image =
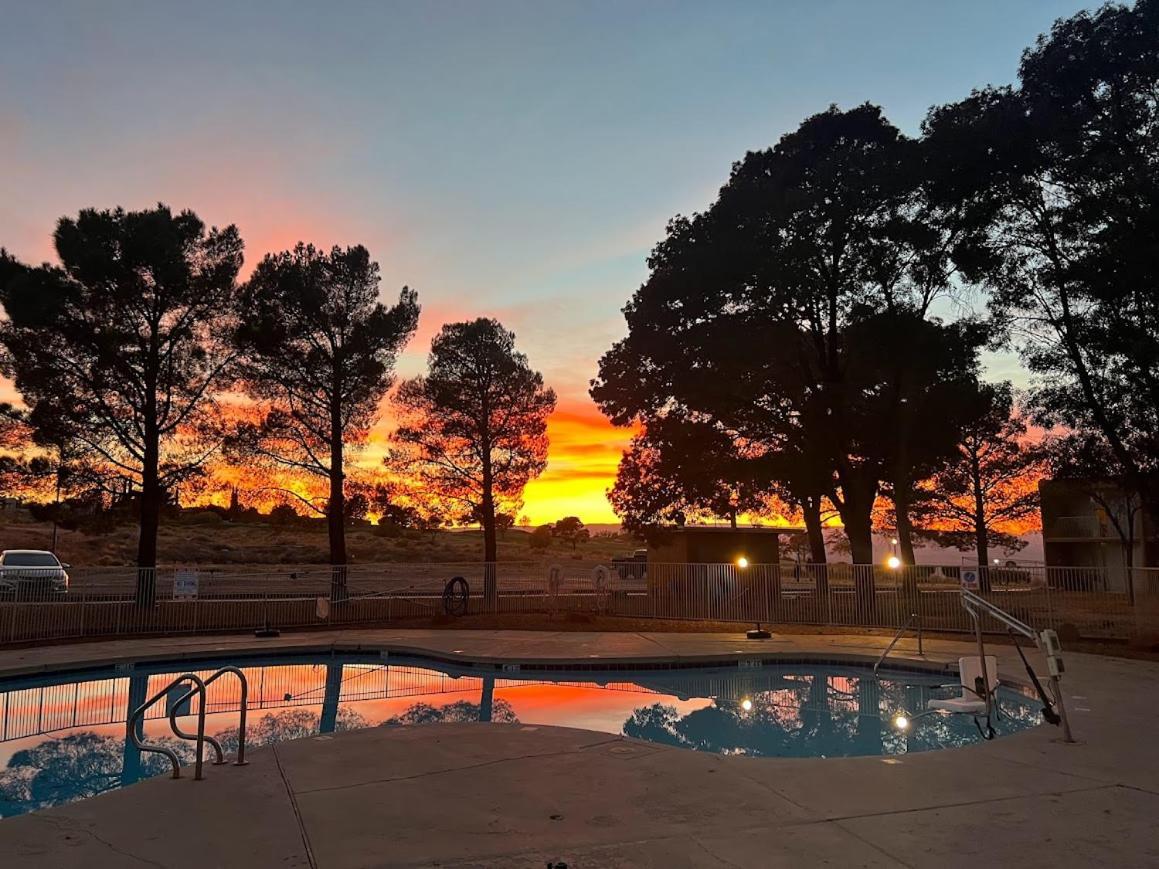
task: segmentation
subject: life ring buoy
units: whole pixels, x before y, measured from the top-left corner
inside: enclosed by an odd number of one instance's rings
[[[607,590],[610,580],[610,570],[604,565],[597,565],[592,572],[593,585],[596,593],[602,593]]]
[[[548,593],[554,597],[558,595],[561,587],[563,574],[563,569],[561,565],[557,563],[549,566],[547,573],[547,579]]]
[[[470,593],[468,581],[463,576],[455,576],[446,583],[442,599],[444,611],[447,615],[464,615],[467,611]]]

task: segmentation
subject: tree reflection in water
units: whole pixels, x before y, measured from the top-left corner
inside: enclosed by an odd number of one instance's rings
[[[416,703],[403,712],[384,721],[382,725],[402,725],[467,722],[476,722],[481,720],[481,705],[464,701],[458,701],[441,707],[435,707],[425,703]],[[495,699],[492,704],[491,721],[499,723],[518,723],[518,719],[509,702],[503,699]]]
[[[46,741],[13,754],[5,770],[0,771],[0,818],[93,796],[119,787],[122,783],[124,739],[85,731]],[[142,775],[148,777],[168,772],[171,766],[165,757],[152,753],[142,756]],[[150,740],[173,750],[187,763],[193,760],[192,746],[174,737]]]
[[[723,675],[695,687],[701,697],[713,697],[709,705],[684,714],[665,701],[637,708],[621,727],[625,736],[686,748],[717,753],[793,757],[894,754],[963,745],[981,740],[971,717],[932,715],[915,718],[932,698],[957,693],[916,677],[875,678],[837,672],[810,676],[768,668],[749,676]],[[139,764],[120,736],[108,736],[92,731],[75,731],[14,753],[0,776],[0,818],[93,796],[142,778],[169,772],[168,759],[154,753],[141,754]],[[481,704],[461,700],[438,707],[420,700],[380,723],[396,725],[484,721],[519,723],[512,704],[484,689]],[[323,717],[307,708],[291,708],[250,722],[246,744],[255,747],[317,735],[323,728]],[[1035,700],[1006,690],[1001,694],[995,726],[1000,735],[1038,722],[1040,710]],[[651,675],[628,684],[633,690],[652,691],[667,699],[678,696],[687,699],[678,682]],[[328,720],[338,732],[368,727],[374,723],[348,705],[337,705]],[[193,761],[193,744],[170,737],[148,737],[174,750],[187,764]],[[236,727],[215,733],[227,753],[236,753],[238,738]],[[914,722],[907,732],[898,731],[892,719],[902,711]],[[578,688],[587,696],[594,684]]]
[[[933,696],[946,697],[952,690],[894,679],[812,676],[793,676],[780,679],[778,687],[735,698],[716,698],[710,705],[682,715],[674,706],[659,703],[638,708],[621,728],[625,736],[702,751],[726,754],[790,757],[845,756],[895,754],[961,746],[982,740],[970,716],[929,715],[915,719],[908,732],[901,732],[892,724],[896,713],[906,712],[911,721]],[[1010,693],[1002,695],[994,724],[1000,735],[1037,722],[1040,712],[1030,699]]]
[[[0,776],[0,818],[93,796],[132,782],[123,777],[125,738],[102,735],[91,731],[80,731],[42,742],[30,748],[15,752]],[[247,729],[247,746],[256,747],[317,735],[320,728],[320,716],[304,709],[291,709],[279,713],[266,715]],[[168,773],[171,767],[168,759],[157,753],[141,752],[139,779]],[[194,760],[193,744],[173,737],[148,736],[146,741],[172,749],[186,765]],[[337,715],[336,730],[350,730],[370,727],[370,722],[353,709],[341,708]],[[228,754],[237,752],[238,732],[236,726],[214,734]]]

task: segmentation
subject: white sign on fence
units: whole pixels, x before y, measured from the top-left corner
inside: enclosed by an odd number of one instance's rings
[[[173,594],[174,599],[194,599],[198,598],[199,570],[192,568],[179,568],[175,570]]]
[[[980,585],[978,568],[972,567],[963,567],[960,572],[961,576],[961,585],[968,590],[977,590]]]

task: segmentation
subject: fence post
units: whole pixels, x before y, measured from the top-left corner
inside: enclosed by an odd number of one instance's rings
[[[1054,617],[1051,584],[1051,567],[1045,565],[1044,570],[1044,591],[1046,599],[1047,611],[1047,623],[1049,628],[1053,630],[1057,628]]]

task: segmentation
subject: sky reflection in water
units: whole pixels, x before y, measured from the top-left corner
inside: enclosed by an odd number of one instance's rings
[[[862,669],[800,665],[738,669],[527,674],[533,678],[486,676],[395,658],[347,656],[245,666],[250,685],[249,747],[348,729],[471,721],[570,726],[632,737],[694,750],[755,756],[824,757],[897,754],[966,745],[982,741],[972,717],[932,715],[917,718],[906,733],[893,724],[899,711],[913,718],[931,699],[958,693],[940,686],[942,678],[884,671],[879,679]],[[140,666],[131,670],[0,682],[0,818],[88,797],[168,771],[168,762],[158,754],[141,754],[126,744],[124,725],[128,712],[182,671],[170,665]],[[237,685],[223,678],[211,687],[206,732],[217,735],[229,752],[237,749]],[[1002,689],[994,726],[1001,736],[1039,723],[1039,703],[1013,690]],[[191,761],[192,744],[176,740],[168,729],[164,702],[154,706],[144,727],[147,741],[163,743]],[[220,661],[196,671],[207,676]]]

